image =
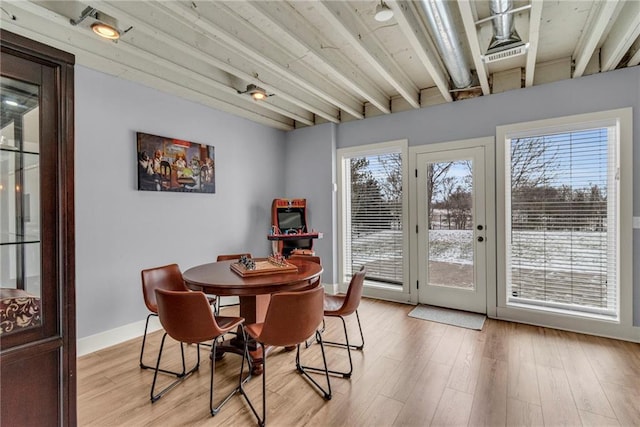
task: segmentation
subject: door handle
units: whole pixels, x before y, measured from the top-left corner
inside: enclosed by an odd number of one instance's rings
[[[477,239],[478,242],[483,242],[484,240],[485,239],[481,236],[480,235]]]

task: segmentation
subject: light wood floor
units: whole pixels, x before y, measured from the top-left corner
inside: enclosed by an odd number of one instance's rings
[[[276,351],[269,356],[267,368],[267,424],[273,426],[439,426],[532,426],[640,426],[640,344],[631,343],[488,319],[482,331],[469,330],[407,317],[411,306],[364,299],[359,309],[366,341],[364,352],[354,352],[354,376],[350,379],[332,378],[333,400],[325,401],[295,369],[295,352]],[[202,348],[203,363],[197,372],[154,404],[148,398],[153,371],[138,368],[140,338],[82,357],[78,361],[78,421],[81,426],[205,425],[254,426],[257,422],[240,396],[234,396],[213,419],[208,410],[210,362],[207,356],[208,348]],[[239,370],[240,356],[228,355],[216,365],[216,394],[231,390]],[[327,347],[330,367],[344,368],[347,362],[345,349]],[[246,385],[254,404],[261,408],[261,379],[257,376]],[[146,363],[153,364],[161,337],[160,331],[150,335]],[[320,360],[318,344],[302,352],[303,363],[318,365]],[[339,338],[340,324],[329,320],[324,339]],[[174,367],[179,357],[178,344],[170,341],[168,347]],[[186,355],[192,361],[196,346],[190,346]],[[350,337],[357,337],[357,329],[351,329]],[[354,317],[347,324],[355,327]],[[171,378],[162,376],[165,383]]]

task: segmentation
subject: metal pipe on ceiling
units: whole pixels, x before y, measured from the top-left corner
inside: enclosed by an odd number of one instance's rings
[[[521,42],[521,40],[515,29],[512,10],[513,4],[512,0],[490,0],[489,5],[491,16],[492,14],[493,37],[489,46],[488,52],[493,51],[514,43]]]
[[[462,46],[454,26],[448,1],[444,0],[421,0],[419,3],[426,17],[436,45],[456,89],[468,88],[472,83],[472,76],[463,51]]]

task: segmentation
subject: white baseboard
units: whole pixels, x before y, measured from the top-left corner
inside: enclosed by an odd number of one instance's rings
[[[339,289],[338,284],[333,284],[323,283],[322,285],[324,288],[326,293],[331,295],[335,295],[339,293]]]
[[[77,358],[88,354],[111,346],[116,345],[128,340],[141,337],[144,332],[145,320],[136,322],[83,338],[77,340]],[[157,317],[150,318],[148,332],[153,332],[162,328]],[[334,295],[338,293],[338,284],[323,284],[326,292]],[[233,302],[234,298],[232,297],[223,303],[229,303]]]
[[[83,338],[77,340],[77,346],[76,351],[78,357],[118,344],[131,339],[137,338],[142,336],[144,332],[145,319],[137,322],[132,323],[113,329]],[[154,316],[150,318],[148,332],[151,333],[162,328],[157,317]]]

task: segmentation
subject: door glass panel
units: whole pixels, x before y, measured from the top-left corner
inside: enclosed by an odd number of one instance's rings
[[[429,285],[475,290],[474,271],[474,262],[473,199],[473,164],[471,159],[446,162],[430,162],[427,166],[427,180],[428,244],[428,248],[426,252],[428,257],[427,279]]]
[[[39,86],[2,76],[0,80],[0,290],[0,334],[4,335],[18,332],[41,325],[41,263],[40,190],[40,139]]]

